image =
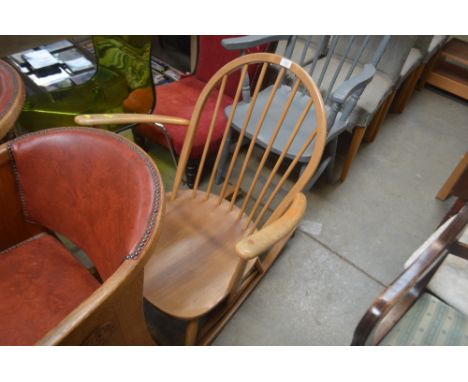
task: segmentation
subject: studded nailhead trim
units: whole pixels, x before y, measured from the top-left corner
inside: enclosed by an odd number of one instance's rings
[[[150,173],[154,188],[153,199],[150,216],[144,233],[133,251],[124,257],[124,260],[132,260],[137,258],[142,251],[151,235],[156,221],[157,216],[161,208],[160,204],[161,196],[161,184],[154,164],[137,146],[126,139],[114,133],[103,130],[93,129],[94,133],[112,136],[115,139],[128,146],[133,151],[140,156],[143,160]],[[37,135],[46,135],[50,132],[54,131],[89,131],[89,128],[73,127],[62,127],[43,130],[26,134],[8,142],[7,148],[9,157],[16,181],[19,191],[24,216],[29,222],[34,222],[28,214],[26,206],[26,202],[23,190],[20,182],[19,175],[13,151],[13,146],[15,143]]]

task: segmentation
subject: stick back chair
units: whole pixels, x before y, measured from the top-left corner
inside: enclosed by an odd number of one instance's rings
[[[159,310],[173,317],[187,322],[185,344],[205,344],[210,342],[270,267],[297,226],[306,209],[306,198],[301,192],[316,170],[323,152],[326,136],[326,119],[324,103],[314,82],[300,66],[280,56],[268,53],[254,53],[237,58],[220,69],[208,82],[201,93],[190,120],[152,115],[84,115],[76,118],[77,123],[91,126],[99,123],[118,122],[169,122],[189,125],[172,191],[168,196],[165,224],[158,247],[145,268],[145,298]],[[257,156],[254,139],[245,153],[240,150],[247,123],[252,111],[246,115],[246,120],[239,136],[236,147],[229,160],[228,172],[222,185],[217,186],[214,181],[227,139],[228,128],[224,133],[213,164],[208,164],[207,155],[216,115],[225,111],[219,106],[229,77],[240,73],[232,108],[225,127],[231,124],[242,90],[243,82],[250,65],[260,65],[259,77],[252,95],[252,107],[257,99],[269,68],[277,68],[276,89],[287,72],[294,80],[288,99],[281,107],[282,112],[268,146]],[[293,145],[311,107],[315,108],[315,122],[309,128],[309,134],[302,141],[297,157],[288,163],[284,161],[287,149],[279,155],[272,154],[272,148],[295,96],[303,91],[308,100],[293,127],[287,145]],[[182,189],[182,179],[197,131],[208,100],[215,93],[217,101],[211,116],[207,135],[193,189]],[[305,150],[311,150],[309,164],[293,183],[288,179]],[[272,96],[264,107],[262,121],[271,113]],[[208,179],[202,183],[203,172],[208,172]],[[261,172],[267,178],[265,182],[259,181]],[[262,123],[258,123],[256,133],[261,131]],[[249,187],[244,193],[243,184]]]
[[[25,135],[0,146],[0,345],[149,345],[154,343],[146,327],[143,309],[143,268],[156,244],[163,210],[164,195],[157,169],[147,155],[134,144],[115,134],[101,130],[82,128],[58,128]],[[95,277],[82,262],[78,261],[62,242],[63,236],[84,252],[92,262],[99,277]]]

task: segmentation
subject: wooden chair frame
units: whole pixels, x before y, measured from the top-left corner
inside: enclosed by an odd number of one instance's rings
[[[76,117],[76,122],[82,125],[91,126],[110,123],[144,123],[150,122],[180,124],[189,126],[180,158],[172,191],[168,196],[168,219],[171,212],[171,205],[179,200],[195,201],[193,214],[203,215],[203,203],[208,202],[221,207],[226,214],[234,214],[242,233],[233,250],[238,262],[227,287],[219,301],[205,311],[200,310],[190,314],[173,314],[155,304],[162,311],[183,320],[187,321],[185,344],[209,344],[269,269],[294,231],[306,209],[306,198],[301,192],[308,183],[319,165],[326,141],[326,116],[323,100],[317,87],[304,69],[287,59],[271,53],[256,53],[239,57],[223,67],[210,79],[200,95],[195,107],[190,121],[166,116],[129,114],[125,115],[85,115]],[[287,71],[296,75],[296,83],[292,86],[290,99],[285,106],[277,127],[278,132],[295,96],[301,85],[309,94],[310,98],[290,137],[290,145],[293,141],[313,103],[315,108],[315,127],[301,149],[296,158],[292,160],[271,194],[267,194],[268,187],[273,185],[272,181],[284,159],[286,152],[280,155],[248,216],[246,207],[251,197],[276,137],[273,133],[270,144],[265,150],[255,176],[240,208],[235,205],[240,193],[241,183],[256,140],[251,141],[238,178],[227,201],[230,176],[242,145],[242,141],[248,122],[245,122],[230,161],[228,171],[219,194],[212,194],[215,178],[236,106],[239,101],[248,65],[261,65],[260,74],[251,98],[251,110],[253,108],[269,65],[274,65],[280,68],[276,82],[276,88]],[[239,69],[241,73],[231,113],[228,119],[225,132],[218,151],[206,191],[199,190],[206,161],[210,137],[217,114],[223,112],[219,106],[228,76]],[[210,94],[219,88],[219,92],[210,127],[193,190],[181,190],[182,180],[202,112]],[[296,182],[279,202],[267,219],[266,214],[272,202],[298,162],[299,158],[314,141],[314,147],[310,161],[304,168]],[[156,298],[150,289],[152,283],[153,263],[159,254],[157,249],[145,270],[145,297],[152,303]],[[200,331],[198,327],[199,318],[211,312],[222,301],[227,302],[214,317],[210,318]],[[263,121],[274,96],[273,92],[260,120]],[[263,122],[259,122],[256,129],[258,134]],[[262,219],[267,220],[260,228]],[[266,199],[265,205],[259,205]]]
[[[164,193],[161,185],[160,196],[160,202],[161,210],[157,215],[150,235],[143,249],[137,258],[124,260],[118,269],[94,292],[84,301],[65,317],[58,325],[47,333],[36,345],[154,345],[155,343],[147,329],[143,311],[143,273],[144,267],[155,248],[159,236],[164,204]],[[21,202],[14,171],[11,166],[8,150],[9,142],[0,146],[0,182],[2,189],[0,196],[0,205],[2,205],[2,213],[0,217],[0,250],[8,248],[39,233],[44,232],[55,235],[45,227],[28,222],[23,213]],[[150,157],[135,145],[134,149],[140,151],[140,155],[147,157],[147,162],[151,163]],[[98,131],[102,134],[112,134],[102,131]],[[31,134],[43,134],[47,131],[41,132]]]
[[[468,183],[468,152],[466,152],[461,158],[459,162],[448,178],[444,184],[437,193],[436,198],[442,201],[447,199],[451,195],[464,194],[461,192],[462,184],[455,189],[459,182],[464,182],[464,184]],[[464,195],[458,195],[458,197],[463,197]],[[465,199],[468,199],[465,195],[464,200]],[[463,187],[466,191],[465,185]]]
[[[395,281],[376,298],[359,323],[354,333],[352,345],[378,345],[425,290],[432,277],[449,253],[468,259],[468,247],[457,240],[468,222],[468,203],[454,219],[440,234],[436,236],[415,261],[395,279]]]

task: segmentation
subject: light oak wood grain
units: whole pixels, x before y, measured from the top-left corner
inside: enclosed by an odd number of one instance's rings
[[[247,261],[260,255],[269,249],[279,241],[292,232],[299,223],[305,212],[307,201],[303,193],[298,193],[293,202],[285,214],[275,221],[244,239],[240,241],[236,244],[236,251],[239,256]]]

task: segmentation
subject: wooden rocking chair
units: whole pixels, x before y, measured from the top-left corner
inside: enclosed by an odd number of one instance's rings
[[[326,116],[323,101],[319,91],[307,72],[298,65],[280,56],[268,53],[256,53],[237,58],[224,66],[209,81],[201,93],[190,121],[166,116],[129,114],[103,115],[83,115],[76,118],[78,124],[92,126],[100,124],[133,122],[138,123],[153,122],[189,125],[172,190],[167,196],[165,221],[158,246],[145,268],[144,297],[159,310],[186,323],[185,344],[209,344],[271,266],[295,230],[306,208],[306,198],[301,192],[316,170],[322,155],[326,139]],[[294,80],[268,145],[260,150],[255,144],[255,138],[242,150],[246,128],[260,91],[270,72],[276,74],[272,91],[254,133],[259,134],[284,76],[288,75]],[[235,115],[246,73],[251,65],[258,65],[259,76],[250,101],[250,107],[230,158],[224,183],[216,186],[215,179],[227,139],[230,125]],[[217,100],[212,112],[211,120],[205,139],[205,144],[193,190],[182,189],[182,179],[195,137],[199,131],[201,116],[206,110],[207,101],[214,93]],[[220,106],[228,78],[234,75],[239,77],[236,93],[224,134],[213,161],[208,156],[211,135],[217,115],[225,112]],[[304,98],[303,108],[286,142],[282,154],[273,153],[272,148],[284,122],[293,100],[298,97]],[[307,136],[295,139],[309,112],[314,114],[315,121]],[[307,149],[310,153],[310,163],[299,173],[299,159]],[[284,158],[291,144],[298,148],[294,159]],[[203,180],[204,171],[208,176]]]

